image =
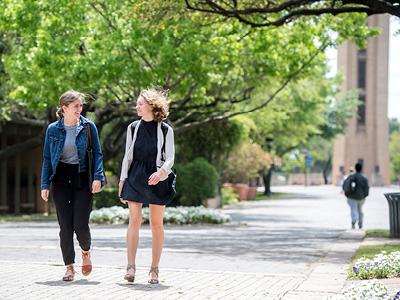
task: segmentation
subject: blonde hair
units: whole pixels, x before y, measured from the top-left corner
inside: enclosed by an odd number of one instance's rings
[[[79,99],[84,103],[85,99],[85,95],[84,94],[74,90],[68,90],[67,92],[63,93],[59,99],[59,106],[56,113],[57,118],[61,119],[63,117],[64,113],[62,107],[63,106],[67,106],[71,103]]]
[[[152,110],[154,118],[157,122],[160,122],[164,120],[168,117],[169,113],[169,108],[168,91],[166,90],[152,88],[148,89],[145,89],[141,91],[140,96],[141,97],[152,107]]]

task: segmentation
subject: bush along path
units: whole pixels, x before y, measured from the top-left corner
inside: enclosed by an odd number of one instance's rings
[[[180,207],[166,207],[164,217],[164,222],[168,224],[202,224],[206,223],[213,224],[220,224],[228,222],[231,220],[230,216],[223,213],[218,210],[205,208],[204,206],[190,207],[178,206]],[[129,209],[118,206],[111,207],[103,208],[91,211],[90,220],[93,223],[97,223],[120,224],[129,222]],[[145,225],[149,223],[149,208],[145,206],[142,210],[142,221]]]

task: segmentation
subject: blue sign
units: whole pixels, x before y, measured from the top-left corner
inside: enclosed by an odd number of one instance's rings
[[[305,164],[307,168],[310,168],[311,167],[313,158],[312,157],[310,154],[306,154],[305,157]]]

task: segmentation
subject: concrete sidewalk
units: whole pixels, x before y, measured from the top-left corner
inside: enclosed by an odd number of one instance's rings
[[[58,227],[56,223],[0,223],[0,262],[2,269],[0,273],[0,299],[63,299],[74,297],[80,299],[148,299],[325,299],[340,292],[346,282],[348,263],[356,250],[363,241],[364,230],[349,230],[349,210],[343,196],[338,188],[330,186],[305,188],[295,186],[277,187],[272,190],[287,193],[283,199],[240,203],[223,210],[234,218],[230,224],[198,226],[166,226],[166,240],[160,268],[161,285],[155,286],[147,285],[147,273],[151,258],[151,233],[148,226],[142,227],[137,260],[137,277],[134,284],[128,284],[123,280],[126,252],[125,245],[126,225],[92,225],[94,272],[87,278],[78,274],[74,282],[66,283],[60,280],[64,272],[58,242]],[[388,228],[388,208],[382,193],[394,191],[394,189],[371,189],[371,194],[365,206],[365,228]],[[77,257],[78,265],[81,258]]]

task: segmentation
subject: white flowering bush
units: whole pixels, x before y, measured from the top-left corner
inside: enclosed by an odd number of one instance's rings
[[[168,207],[165,209],[164,220],[165,223],[174,224],[195,224],[204,223],[219,224],[231,221],[231,217],[218,210],[205,208],[201,206],[195,207],[185,207],[181,206],[179,207]],[[108,223],[112,224],[125,223],[129,223],[129,209],[117,206],[106,208],[102,208],[92,211],[90,217],[90,221],[94,223]],[[142,208],[142,223],[149,223],[149,207]]]
[[[129,210],[125,208],[118,206],[114,206],[112,207],[106,207],[95,210],[92,211],[90,215],[90,221],[94,223],[109,223],[113,224],[124,223],[128,220],[129,216]]]
[[[382,252],[376,255],[373,259],[363,258],[358,259],[352,268],[351,277],[361,279],[381,278],[400,277],[400,251],[396,251],[388,254],[384,251]]]
[[[397,300],[400,293],[398,292],[395,296],[390,296],[387,287],[382,283],[375,279],[373,280],[367,281],[354,283],[349,287],[340,295],[334,297],[331,299],[338,300],[360,300],[364,299],[383,300]]]

